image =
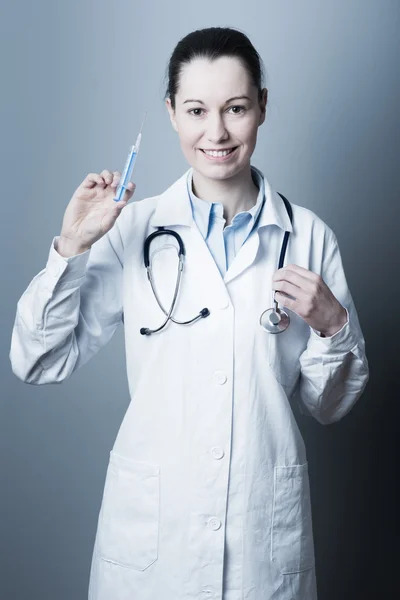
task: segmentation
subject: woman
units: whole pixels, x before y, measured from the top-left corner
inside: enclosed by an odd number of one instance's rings
[[[109,341],[122,319],[125,325],[127,369],[132,399],[111,452],[93,556],[89,595],[90,600],[214,600],[315,600],[316,592],[311,514],[306,451],[289,402],[295,395],[303,411],[325,424],[339,420],[351,409],[369,380],[363,335],[347,285],[335,234],[315,213],[292,203],[292,221],[283,199],[273,190],[264,175],[250,163],[259,127],[265,120],[267,89],[263,89],[259,55],[246,36],[233,29],[213,28],[193,32],[180,41],[171,56],[166,104],[190,170],[161,195],[126,206],[135,189],[132,183],[119,205],[113,199],[121,173],[107,170],[87,175],[67,206],[60,235],[53,240],[46,268],[34,278],[19,302],[12,341],[11,358],[14,373],[29,384],[62,382]],[[272,293],[291,319],[289,327],[276,336],[260,326],[260,315],[272,305]],[[184,243],[185,263],[173,319],[193,322],[184,326],[170,320],[158,333],[150,333],[164,323],[174,294],[177,269],[177,232]],[[173,231],[154,238],[149,251],[155,290],[164,313],[154,296],[143,261],[145,238],[162,227]],[[284,267],[276,270],[285,232],[290,232]],[[282,311],[272,329],[288,323]]]

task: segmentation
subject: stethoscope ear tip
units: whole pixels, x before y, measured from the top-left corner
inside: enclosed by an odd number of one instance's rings
[[[208,308],[203,308],[200,312],[201,317],[206,318],[204,317],[208,317],[210,314],[210,312]]]
[[[144,327],[140,329],[140,334],[143,335],[150,335],[150,329],[148,328],[144,328]]]

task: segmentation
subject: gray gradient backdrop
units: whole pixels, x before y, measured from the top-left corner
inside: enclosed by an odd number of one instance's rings
[[[85,600],[91,555],[109,452],[129,401],[125,365],[122,328],[89,364],[62,385],[27,386],[11,373],[8,354],[17,301],[33,276],[44,267],[52,238],[59,233],[64,210],[73,192],[89,171],[122,169],[130,143],[134,142],[145,108],[149,113],[135,176],[137,199],[161,192],[187,169],[163,102],[163,80],[168,58],[176,42],[190,30],[210,26],[235,26],[247,32],[266,63],[269,106],[253,162],[264,171],[273,186],[294,202],[312,209],[332,227],[338,238],[348,280],[366,340],[372,376],[366,392],[348,417],[338,424],[325,427],[306,417],[297,417],[308,448],[320,600],[350,600],[396,597],[399,550],[397,431],[399,414],[398,363],[399,318],[384,314],[398,305],[399,136],[399,30],[400,4],[398,0],[210,1],[192,2],[69,0],[1,3],[0,25],[2,80],[1,143],[1,282],[0,545],[0,600]]]

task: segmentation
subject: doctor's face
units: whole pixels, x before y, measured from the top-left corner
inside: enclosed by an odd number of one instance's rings
[[[205,178],[223,180],[237,175],[241,170],[250,165],[250,159],[256,144],[258,127],[264,122],[267,97],[267,90],[263,89],[263,98],[259,100],[258,91],[246,70],[237,58],[221,57],[213,61],[203,58],[196,59],[184,66],[181,72],[178,90],[175,99],[175,110],[173,110],[169,98],[166,102],[172,124],[179,136],[182,150],[189,164]]]

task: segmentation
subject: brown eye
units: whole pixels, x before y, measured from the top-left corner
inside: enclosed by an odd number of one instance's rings
[[[245,107],[243,106],[236,105],[231,107],[227,110],[231,110],[235,109],[233,113],[234,114],[240,114],[245,111]]]
[[[200,116],[200,112],[204,109],[198,108],[194,108],[196,109],[192,109],[188,111],[190,113],[188,114],[193,114],[195,116]],[[196,112],[197,111],[199,112]]]

